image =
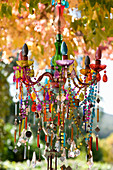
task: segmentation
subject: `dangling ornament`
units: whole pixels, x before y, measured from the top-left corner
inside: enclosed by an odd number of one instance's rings
[[[36,98],[36,94],[33,92],[31,95],[31,96],[33,100],[33,102]]]
[[[26,144],[25,142],[24,151],[24,159],[26,159]]]
[[[106,71],[104,71],[103,80],[103,82],[107,82],[108,80],[106,73]]]
[[[34,101],[31,108],[32,113],[33,112],[37,111],[36,110],[36,103]]]
[[[92,74],[90,72],[88,75],[88,81],[91,81],[92,79]]]
[[[34,169],[36,165],[36,154],[34,150],[32,160],[32,165]]]
[[[101,77],[100,73],[97,73],[96,78],[98,83],[101,79]]]
[[[45,96],[45,100],[47,100],[48,102],[49,98],[49,95],[48,90]]]
[[[96,137],[96,149],[98,152],[98,134]]]
[[[27,166],[30,167],[30,160],[28,158],[27,162]]]
[[[84,99],[84,95],[82,91],[79,96],[80,101],[83,101]]]

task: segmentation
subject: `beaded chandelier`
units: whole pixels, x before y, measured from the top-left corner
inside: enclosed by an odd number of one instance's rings
[[[87,153],[87,162],[90,168],[93,164],[92,143],[92,134],[93,120],[96,114],[97,120],[97,127],[95,128],[96,134],[96,150],[98,150],[98,133],[100,130],[98,125],[99,119],[99,85],[101,77],[99,72],[105,69],[106,65],[101,65],[101,46],[97,49],[95,57],[95,64],[90,64],[90,60],[89,56],[86,56],[85,61],[85,68],[81,69],[79,76],[75,70],[74,61],[69,59],[67,53],[68,51],[66,43],[61,39],[63,39],[61,34],[65,25],[65,21],[63,16],[63,12],[64,8],[69,8],[69,3],[65,0],[52,0],[52,3],[55,7],[56,19],[55,17],[54,23],[57,35],[56,36],[56,43],[55,41],[56,53],[52,58],[50,64],[52,68],[37,78],[34,78],[33,61],[28,60],[28,48],[25,43],[20,54],[17,62],[18,66],[13,67],[14,69],[14,75],[13,80],[16,86],[16,95],[17,102],[19,99],[19,108],[16,101],[15,103],[15,122],[14,141],[15,145],[14,152],[16,153],[21,145],[24,145],[24,159],[27,159],[28,166],[36,166],[36,160],[41,161],[41,149],[40,145],[42,133],[44,138],[43,140],[45,147],[43,155],[47,162],[47,170],[57,169],[58,159],[60,159],[62,163],[61,169],[68,169],[72,169],[70,166],[66,167],[63,163],[66,157],[71,158],[77,157],[80,153],[81,146],[84,144],[86,145]],[[31,162],[29,158],[30,146],[30,140],[33,136],[37,136],[37,142],[38,154],[34,150],[32,160]],[[106,70],[104,71],[103,82],[107,82]],[[33,134],[32,129],[33,128],[32,124],[35,125],[37,131],[36,134]],[[46,77],[44,85],[40,84],[44,77]],[[27,94],[25,98],[23,89],[26,89]],[[74,65],[72,71],[70,71],[70,65]],[[54,169],[53,166],[53,159],[54,161]],[[18,115],[18,108],[20,113]],[[77,139],[80,137],[80,140]],[[19,126],[17,125],[19,122]]]

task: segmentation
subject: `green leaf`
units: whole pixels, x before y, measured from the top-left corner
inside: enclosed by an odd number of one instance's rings
[[[89,26],[92,30],[92,31],[96,30],[94,29],[98,27],[97,21],[92,19],[89,24]]]
[[[94,37],[93,36],[93,41],[96,46],[97,48],[103,40],[107,40],[107,37],[105,32],[100,29],[96,29],[96,33]]]
[[[25,11],[27,11],[26,7],[23,5],[21,4],[24,3],[20,0],[19,2],[19,6],[18,10],[20,14],[21,12],[22,7]]]
[[[96,0],[89,0],[91,7],[95,6]]]
[[[8,6],[8,10],[7,8],[9,16],[12,16],[12,7],[10,6]]]
[[[71,22],[71,27],[76,31],[77,31],[78,25],[78,21],[76,20],[73,22]]]
[[[51,4],[51,0],[45,0],[47,1],[43,0],[41,0],[39,1],[43,4]]]
[[[37,9],[38,7],[39,0],[33,0],[35,1],[30,0],[29,6],[29,10],[32,15],[32,12],[33,8]]]
[[[113,30],[112,28],[109,32],[109,37],[113,37]]]
[[[6,10],[7,4],[2,4],[1,9],[1,14],[2,18],[6,13]]]

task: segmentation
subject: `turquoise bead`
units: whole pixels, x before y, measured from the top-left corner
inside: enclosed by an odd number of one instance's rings
[[[87,138],[85,138],[85,141],[87,141]]]
[[[67,0],[65,3],[65,8],[68,8],[69,6],[69,4]]]
[[[64,144],[63,144],[65,148],[66,137],[64,132]]]
[[[45,84],[48,84],[48,79],[46,77],[45,82]]]
[[[61,4],[64,6],[65,6],[65,0],[62,0]]]
[[[52,0],[52,5],[56,4],[55,3],[55,0]]]

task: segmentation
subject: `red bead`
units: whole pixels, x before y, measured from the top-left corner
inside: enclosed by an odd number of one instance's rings
[[[106,74],[104,74],[103,77],[103,82],[107,82],[108,79]]]
[[[27,116],[25,119],[25,128],[27,131]]]
[[[36,103],[33,103],[32,108],[31,106],[31,111],[34,112],[36,111]]]
[[[100,73],[97,73],[96,79],[97,77],[97,82],[101,80],[101,76]]]
[[[39,147],[39,134],[37,134],[37,147]]]
[[[88,75],[88,80],[91,81],[92,79],[92,74],[90,72]]]
[[[96,149],[98,152],[98,137],[96,137]]]
[[[47,135],[45,135],[45,140],[47,143]]]

